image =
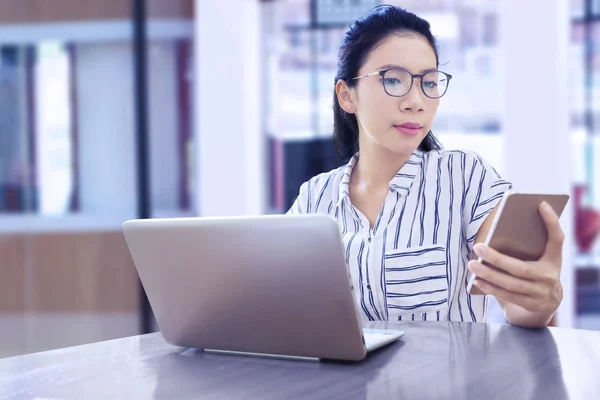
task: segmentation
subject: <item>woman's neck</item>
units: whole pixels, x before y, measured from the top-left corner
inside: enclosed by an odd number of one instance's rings
[[[400,154],[392,152],[375,144],[365,146],[360,145],[359,159],[354,169],[352,179],[354,183],[371,187],[381,187],[388,186],[390,182],[406,162],[411,156],[411,154]]]

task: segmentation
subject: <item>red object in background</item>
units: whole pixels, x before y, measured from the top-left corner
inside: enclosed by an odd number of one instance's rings
[[[583,206],[583,196],[587,188],[585,185],[575,185],[575,226],[576,242],[580,251],[584,253],[589,252],[597,237],[600,232],[600,211],[592,209],[593,208]]]

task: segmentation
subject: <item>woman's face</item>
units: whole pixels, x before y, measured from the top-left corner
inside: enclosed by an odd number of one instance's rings
[[[410,91],[402,97],[391,97],[384,89],[381,76],[377,74],[357,79],[355,87],[349,88],[342,82],[337,85],[338,98],[342,107],[347,111],[356,115],[359,127],[359,143],[361,150],[368,148],[382,148],[397,154],[409,154],[413,152],[429,132],[439,105],[439,99],[431,99],[424,94],[421,88],[421,78],[415,78]],[[358,72],[359,76],[394,67],[401,67],[413,74],[419,74],[438,67],[434,51],[426,39],[416,34],[402,34],[400,35],[391,35],[372,51]]]

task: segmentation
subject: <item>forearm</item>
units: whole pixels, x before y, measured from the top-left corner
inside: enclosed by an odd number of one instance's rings
[[[556,312],[531,312],[517,305],[511,303],[507,303],[499,300],[498,301],[501,306],[505,316],[509,323],[516,326],[520,326],[526,328],[539,328],[547,326]]]

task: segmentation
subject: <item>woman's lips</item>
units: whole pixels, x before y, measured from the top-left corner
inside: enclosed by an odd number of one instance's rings
[[[395,128],[400,132],[408,136],[416,136],[420,134],[422,127],[420,124],[414,123],[403,123],[405,124],[398,125],[394,125]]]

